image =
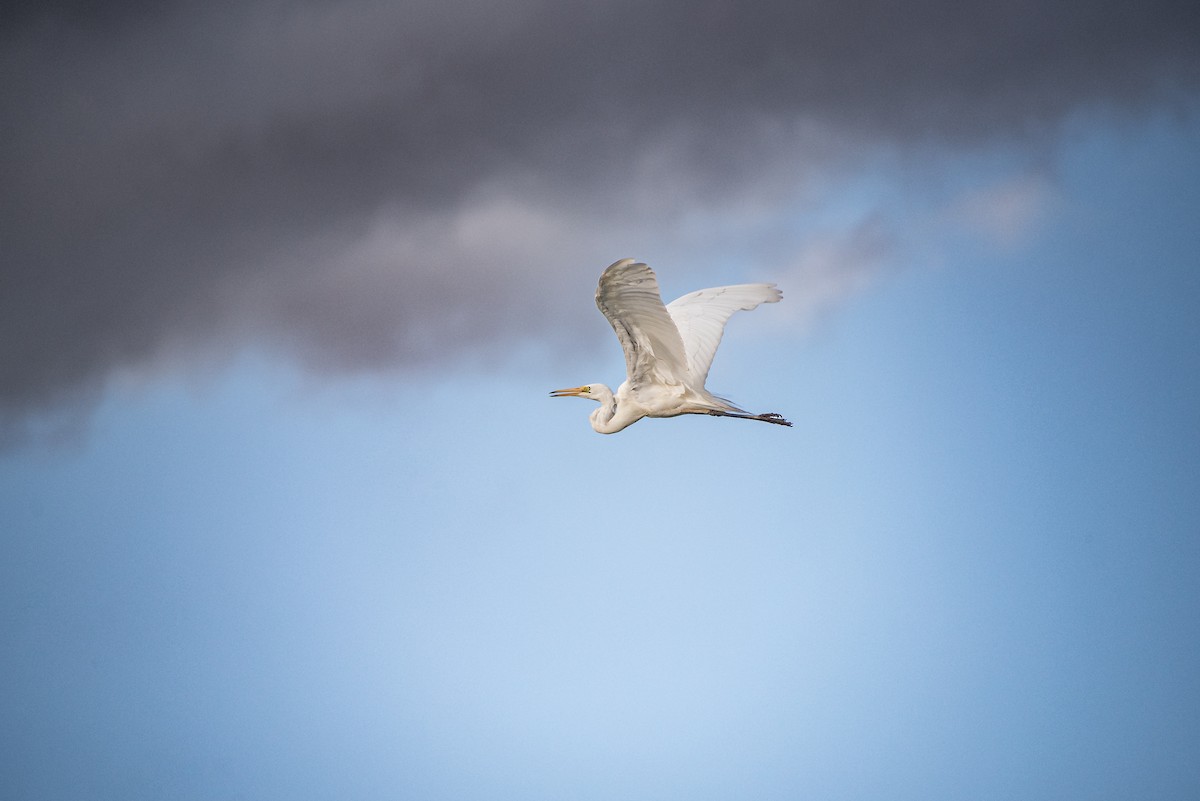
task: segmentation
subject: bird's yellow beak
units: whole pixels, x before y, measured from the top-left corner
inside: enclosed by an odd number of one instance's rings
[[[550,393],[550,397],[568,397],[579,396],[586,391],[587,387],[583,386],[572,388],[555,390]]]

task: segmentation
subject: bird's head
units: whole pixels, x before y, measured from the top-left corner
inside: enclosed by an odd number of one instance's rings
[[[581,397],[601,402],[606,398],[612,398],[611,390],[603,384],[591,384],[572,388],[556,390],[550,393],[551,397]]]

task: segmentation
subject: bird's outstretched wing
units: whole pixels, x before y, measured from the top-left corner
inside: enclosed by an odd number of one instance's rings
[[[726,323],[733,313],[740,310],[752,310],[762,303],[774,303],[782,299],[782,293],[772,284],[746,284],[698,290],[685,295],[670,303],[666,308],[683,343],[693,388],[703,388],[715,353],[721,341]]]
[[[596,295],[597,306],[611,324],[623,348],[629,380],[635,385],[647,381],[671,384],[689,384],[688,361],[680,333],[663,303],[655,274],[646,264],[624,259],[611,264],[601,275]]]

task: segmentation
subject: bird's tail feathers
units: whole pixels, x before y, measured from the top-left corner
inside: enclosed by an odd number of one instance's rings
[[[745,414],[749,413],[725,397],[706,392],[708,399],[714,406],[714,410],[738,413]]]

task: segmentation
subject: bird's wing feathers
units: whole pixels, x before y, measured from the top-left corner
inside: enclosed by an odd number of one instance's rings
[[[726,322],[733,313],[740,310],[752,310],[762,303],[777,303],[783,295],[773,284],[746,284],[698,290],[685,295],[670,303],[666,308],[683,342],[693,387],[703,388],[712,360],[721,341]]]
[[[676,325],[663,303],[655,274],[646,264],[624,259],[609,266],[601,275],[596,295],[597,306],[613,327],[624,351],[629,380],[635,384],[649,380],[670,384],[689,384],[687,352]]]

